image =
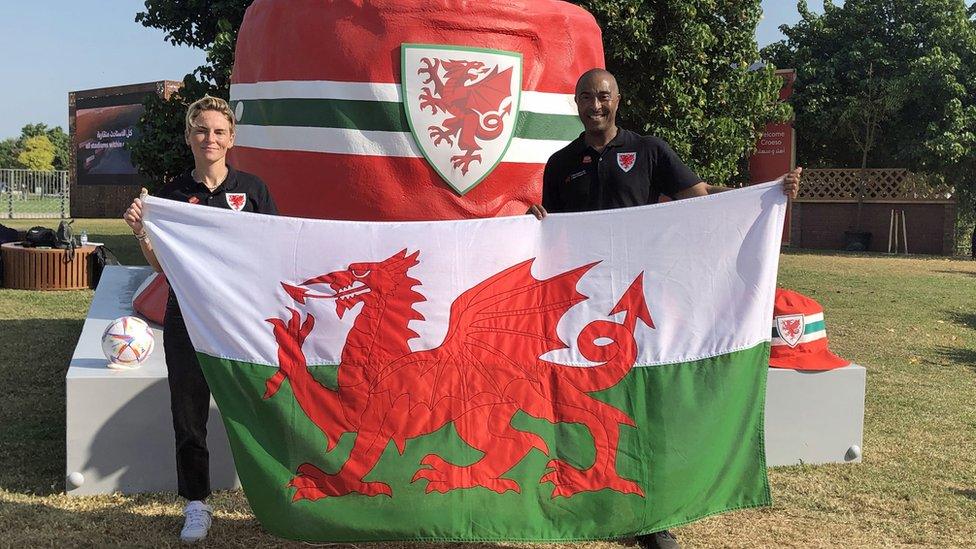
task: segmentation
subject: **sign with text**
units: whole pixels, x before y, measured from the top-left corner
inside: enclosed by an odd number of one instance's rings
[[[767,125],[757,144],[757,148],[749,160],[750,183],[754,184],[774,179],[791,170],[795,165],[795,135],[792,121],[782,123],[772,123]],[[779,101],[783,102],[788,101],[792,93],[794,83],[796,79],[796,71],[792,69],[776,70],[777,75],[783,79],[783,84],[779,96]]]
[[[771,180],[776,178],[792,169],[794,164],[794,130],[791,122],[776,124],[768,124],[757,145],[756,150],[750,159],[750,179],[753,183]]]
[[[137,123],[145,110],[142,104],[146,93],[125,94],[76,99],[74,138],[77,181],[79,185],[118,185],[141,184],[144,180],[133,163],[126,144],[138,135]]]
[[[796,165],[795,132],[792,120],[784,123],[773,123],[767,124],[764,131],[757,144],[756,149],[749,160],[750,185],[775,179],[793,169]],[[797,72],[793,69],[784,69],[775,71],[783,80],[783,84],[779,94],[779,101],[783,102],[788,101],[792,94]],[[790,241],[790,209],[788,207],[786,221],[784,226],[783,243],[788,245]]]

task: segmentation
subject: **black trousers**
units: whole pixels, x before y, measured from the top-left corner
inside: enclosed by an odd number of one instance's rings
[[[207,427],[210,405],[210,392],[185,326],[178,304],[174,296],[170,294],[164,321],[164,346],[171,399],[171,408],[175,436],[178,494],[188,500],[202,500],[211,494],[209,468],[209,452],[207,446]]]

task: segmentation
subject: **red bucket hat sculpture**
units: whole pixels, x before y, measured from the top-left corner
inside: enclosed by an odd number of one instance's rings
[[[770,366],[774,367],[801,370],[828,370],[848,366],[850,362],[835,355],[829,350],[823,311],[823,307],[816,301],[795,291],[784,289],[777,289],[775,298],[770,359]]]
[[[587,69],[604,66],[601,31],[593,17],[580,7],[558,0],[518,0],[510,2],[431,2],[424,0],[377,0],[351,1],[289,0],[286,7],[274,0],[257,0],[249,7],[238,36],[229,102],[238,119],[236,145],[229,158],[234,167],[257,174],[267,182],[282,214],[319,218],[361,220],[435,220],[520,215],[540,200],[543,169],[548,156],[578,136],[582,130],[573,100],[576,78]]]

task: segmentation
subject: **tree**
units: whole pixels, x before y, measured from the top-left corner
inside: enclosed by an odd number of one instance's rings
[[[199,81],[194,74],[188,74],[183,81],[183,87],[167,99],[151,94],[143,103],[145,110],[138,123],[141,136],[126,143],[126,147],[130,150],[132,161],[139,171],[150,179],[147,185],[151,189],[177,176],[193,164],[192,154],[184,141],[184,118],[189,103],[207,94],[228,99],[229,91],[216,90],[213,84]]]
[[[69,156],[70,138],[68,134],[64,132],[60,126],[56,126],[48,131],[46,135],[55,148],[55,156],[53,164],[55,170],[68,170],[69,164]]]
[[[45,123],[38,123],[34,124],[27,124],[22,129],[18,144],[19,149],[23,150],[28,139],[38,136],[46,136],[54,147],[55,155],[53,163],[53,169],[58,170],[67,170],[69,161],[69,137],[60,126],[49,128]]]
[[[823,15],[810,12],[805,1],[797,2],[801,19],[796,25],[780,27],[786,39],[763,49],[763,57],[780,66],[797,67],[798,77],[792,100],[796,115],[799,161],[806,166],[855,167],[899,167],[944,178],[965,195],[976,183],[973,167],[976,163],[976,7],[967,7],[964,0],[846,0],[841,7],[825,0]]]
[[[147,27],[160,29],[166,31],[166,39],[174,45],[186,45],[207,51],[207,63],[194,71],[200,82],[211,82],[215,90],[229,92],[230,77],[237,34],[243,20],[245,12],[252,0],[228,0],[177,2],[166,0],[145,0],[146,11],[136,14],[135,21]]]
[[[623,124],[641,132],[654,134],[666,140],[699,175],[713,183],[729,182],[741,171],[740,159],[753,148],[767,122],[789,120],[790,107],[777,101],[782,82],[771,65],[749,70],[760,57],[754,33],[762,13],[759,0],[672,0],[665,2],[649,2],[642,0],[581,0],[576,2],[594,15],[603,30],[607,68],[616,75],[624,96],[620,110]]]
[[[861,231],[862,213],[868,178],[867,167],[869,155],[877,143],[879,129],[898,109],[903,99],[902,90],[894,89],[875,76],[873,63],[869,63],[865,75],[858,83],[850,104],[841,111],[840,126],[847,129],[861,157],[859,182],[857,193],[857,207],[854,227],[854,231]]]
[[[591,11],[603,29],[608,68],[616,74],[625,96],[620,115],[623,125],[664,138],[704,178],[714,183],[728,182],[740,172],[740,159],[753,148],[766,122],[788,120],[790,107],[776,102],[781,83],[772,66],[749,70],[760,57],[754,34],[761,14],[760,0],[672,0],[668,2],[646,2],[642,0],[577,0],[577,4]],[[206,93],[227,98],[236,36],[249,0],[228,0],[204,3],[147,0],[146,11],[137,15],[135,20],[146,26],[162,29],[171,43],[204,48],[208,53],[207,64],[185,78],[183,90],[168,101],[150,97],[146,102],[146,114],[140,122],[143,138],[130,147],[139,169],[153,180],[164,180],[186,169],[190,157],[182,145],[182,115],[188,102]]]
[[[24,147],[18,157],[18,161],[25,169],[40,171],[50,171],[54,169],[53,164],[55,156],[55,148],[46,135],[38,135],[24,140]]]
[[[145,112],[138,124],[142,136],[127,143],[133,161],[141,173],[148,176],[152,187],[175,177],[192,165],[192,155],[183,140],[185,111],[191,102],[207,94],[229,100],[230,78],[237,33],[250,0],[222,0],[211,2],[173,2],[162,0],[146,0],[146,11],[137,14],[135,20],[144,26],[166,30],[166,39],[173,44],[200,48],[207,51],[207,63],[184,77],[182,88],[167,100],[151,94],[144,102]]]
[[[14,138],[8,138],[0,142],[0,169],[12,169],[21,167],[17,160],[20,152],[18,146],[18,141]]]

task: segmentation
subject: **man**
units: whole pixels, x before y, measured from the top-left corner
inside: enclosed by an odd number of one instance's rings
[[[656,203],[662,193],[675,200],[722,192],[729,188],[710,185],[704,182],[680,160],[667,143],[655,137],[643,136],[616,126],[615,118],[621,97],[614,76],[604,69],[591,69],[582,75],[577,83],[575,97],[579,116],[586,130],[581,136],[551,156],[545,167],[542,205],[531,205],[529,212],[541,220],[548,212],[559,213],[611,209]],[[793,199],[797,194],[802,168],[797,168],[784,178],[784,192]]]
[[[528,211],[541,220],[549,213],[591,211],[655,204],[662,194],[675,200],[708,195],[729,189],[707,184],[682,162],[666,142],[656,137],[642,136],[616,126],[615,119],[621,96],[614,75],[603,69],[591,69],[581,76],[576,84],[575,97],[579,115],[585,130],[581,136],[551,156],[545,166],[542,205],[532,205]],[[667,530],[637,537],[638,545],[643,548],[663,548],[676,549],[680,546],[673,535]],[[802,168],[797,168],[785,176],[783,187],[784,193],[794,199],[798,191]]]

